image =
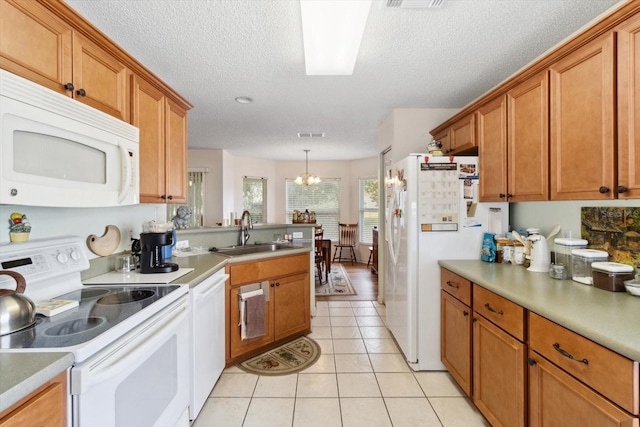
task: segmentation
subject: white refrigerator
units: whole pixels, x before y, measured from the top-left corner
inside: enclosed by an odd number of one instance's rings
[[[508,203],[478,203],[478,158],[465,156],[454,157],[423,154],[411,154],[385,170],[386,225],[385,232],[385,272],[384,295],[386,307],[385,324],[393,335],[413,370],[446,370],[440,359],[440,275],[438,260],[447,259],[480,259],[483,236],[485,232],[504,233],[508,231]]]

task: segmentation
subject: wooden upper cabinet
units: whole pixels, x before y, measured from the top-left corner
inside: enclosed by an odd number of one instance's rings
[[[532,201],[541,201],[549,199],[549,86],[548,71],[534,76],[507,92],[508,164],[508,189],[507,194],[509,202]]]
[[[479,166],[479,197],[481,202],[500,202],[507,201],[507,145],[506,102],[505,96],[501,96],[478,108],[477,114]]]
[[[450,133],[450,143],[452,152],[457,153],[472,148],[476,146],[476,139],[475,135],[476,131],[475,126],[475,114],[469,114],[456,122],[451,126]]]
[[[615,161],[615,123],[614,119],[615,107],[615,34],[610,32],[592,41],[553,64],[550,68],[551,72],[550,92],[551,102],[551,179],[551,200],[601,199],[611,199],[615,197],[616,174]]]
[[[618,164],[618,173],[617,194],[619,198],[640,198],[640,15],[636,15],[617,29],[618,47]]]
[[[166,138],[166,187],[167,201],[170,203],[186,203],[187,198],[186,191],[187,167],[186,163],[187,153],[187,111],[175,103],[167,99]]]
[[[130,94],[128,84],[130,71],[118,60],[101,47],[89,40],[36,1],[0,0],[0,67],[58,92],[72,97],[84,103],[124,121],[129,121]]]
[[[443,154],[447,154],[451,152],[452,150],[451,146],[450,133],[450,128],[448,127],[435,135],[434,136],[434,140],[439,141],[442,145],[442,146],[441,150]]]
[[[68,25],[51,14],[37,2],[29,1],[0,0],[0,67],[58,92],[71,96],[71,92],[65,90],[64,85],[72,82],[72,30]]]
[[[119,61],[97,45],[81,35],[74,33],[73,38],[73,71],[74,97],[80,101],[115,117],[121,120],[129,122],[129,114],[130,96],[129,79],[130,71]]]

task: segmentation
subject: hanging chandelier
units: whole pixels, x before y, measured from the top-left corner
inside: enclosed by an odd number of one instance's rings
[[[320,178],[316,176],[310,175],[308,171],[308,155],[309,149],[305,149],[306,164],[305,173],[302,175],[297,177],[294,182],[299,185],[305,185],[305,186],[317,184],[321,182]]]

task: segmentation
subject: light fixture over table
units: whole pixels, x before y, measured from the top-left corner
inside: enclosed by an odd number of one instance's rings
[[[310,175],[308,171],[308,155],[309,149],[305,149],[306,164],[305,171],[303,175],[297,177],[294,182],[299,185],[305,185],[305,186],[317,184],[321,182],[320,178],[316,176]]]
[[[352,75],[354,68],[372,0],[300,0],[305,61],[307,75]]]

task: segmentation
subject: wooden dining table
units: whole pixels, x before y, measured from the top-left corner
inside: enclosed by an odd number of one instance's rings
[[[328,280],[329,273],[331,269],[331,239],[315,239],[315,247],[322,255],[325,267],[325,280]]]

